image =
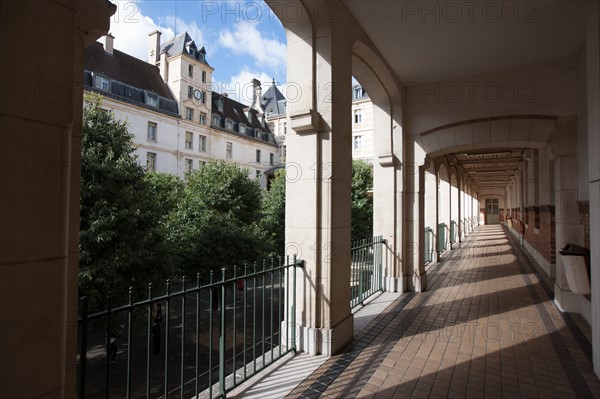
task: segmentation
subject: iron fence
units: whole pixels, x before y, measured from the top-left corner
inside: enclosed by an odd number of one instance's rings
[[[424,240],[424,264],[427,264],[433,261],[433,255],[434,251],[433,244],[435,239],[435,235],[430,227],[425,227]]]
[[[78,325],[78,386],[79,398],[122,398],[141,397],[150,398],[187,397],[205,398],[224,397],[235,387],[279,358],[296,349],[296,277],[295,268],[304,266],[302,260],[288,258],[269,261],[228,270],[222,269],[218,278],[211,273],[210,280],[203,285],[198,274],[193,285],[184,278],[174,282],[167,280],[165,294],[157,295],[151,283],[144,299],[134,302],[132,289],[126,305],[113,308],[109,297],[105,310],[88,315],[88,297],[81,298]]]
[[[445,223],[441,223],[439,224],[438,225],[438,252],[442,252],[447,250],[447,226]]]
[[[356,240],[352,243],[351,262],[351,291],[350,302],[351,308],[362,305],[367,298],[376,293],[383,290],[383,271],[382,266],[383,262],[383,249],[386,241],[380,235],[372,238],[360,240]]]

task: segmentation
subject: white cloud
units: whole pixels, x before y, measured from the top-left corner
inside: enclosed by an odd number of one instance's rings
[[[252,79],[258,79],[262,84],[262,89],[263,93],[271,86],[273,78],[263,71],[250,70],[249,66],[244,66],[238,74],[231,77],[230,82],[214,81],[213,84],[213,90],[220,93],[227,93],[229,97],[243,104],[249,105],[252,103],[253,95]]]
[[[219,44],[237,54],[245,54],[251,56],[255,61],[256,65],[268,69],[273,72],[280,72],[285,69],[287,55],[286,52],[286,45],[278,40],[264,36],[264,33],[259,31],[256,24],[245,22],[241,22],[235,26],[232,30],[228,28],[219,32]]]
[[[174,37],[176,33],[180,33],[187,31],[200,47],[204,45],[204,36],[202,32],[195,22],[188,23],[180,18],[167,15],[161,23],[157,23],[151,18],[142,14],[138,1],[124,0],[113,1],[117,6],[117,10],[111,19],[110,33],[115,37],[114,43],[114,47],[119,50],[140,59],[145,61],[148,59],[149,45],[149,39],[148,34],[154,31],[158,30],[162,33],[161,42],[167,41]]]

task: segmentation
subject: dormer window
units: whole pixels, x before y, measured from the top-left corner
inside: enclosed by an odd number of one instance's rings
[[[110,91],[110,81],[109,79],[105,77],[100,75],[96,75],[95,78],[95,87],[101,90],[106,91]]]
[[[223,107],[224,103],[222,99],[218,99],[216,102],[217,107],[219,112],[223,113]]]
[[[213,114],[211,124],[214,126],[220,126],[220,119],[219,115],[217,115]]]
[[[193,48],[191,47],[190,46],[188,53],[189,51],[189,54],[193,57],[195,57],[195,52]]]
[[[233,121],[230,119],[226,119],[225,124],[225,128],[228,130],[233,130]]]
[[[146,93],[146,104],[154,107],[158,107],[158,97],[156,94],[150,93]]]
[[[243,124],[239,124],[239,133],[245,134],[246,132],[246,126]]]

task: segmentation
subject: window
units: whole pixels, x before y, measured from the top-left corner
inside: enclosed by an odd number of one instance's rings
[[[199,123],[203,125],[206,125],[206,114],[202,112],[201,111],[199,118]]]
[[[148,152],[147,151],[146,170],[148,172],[156,172],[156,153]]]
[[[269,155],[269,164],[272,165],[274,164],[274,155],[275,154],[271,153]]]
[[[286,135],[287,133],[287,122],[283,122],[283,135]]]
[[[186,107],[186,119],[192,121],[193,119],[194,110],[192,108]]]
[[[354,144],[353,146],[354,150],[360,150],[362,147],[362,136],[354,136]]]
[[[191,173],[193,170],[193,160],[191,159],[187,159],[186,157],[185,162],[185,173]]]
[[[256,162],[259,163],[261,162],[261,150],[257,149],[256,152]]]
[[[202,91],[202,98],[201,100],[202,104],[206,104],[206,91]]]
[[[199,168],[201,168],[205,166],[206,166],[206,161],[199,160]]]
[[[199,135],[199,151],[202,152],[206,152],[206,136],[202,135]]]
[[[189,85],[188,84],[188,89],[187,98],[190,99],[193,97],[193,87]]]
[[[354,100],[361,99],[363,95],[361,87],[358,87],[354,88]]]
[[[222,113],[223,111],[223,107],[224,103],[222,99],[218,99],[216,102],[217,107],[218,111]]]
[[[195,52],[193,48],[191,46],[189,49],[189,54],[192,56],[196,55],[195,54]]]
[[[232,158],[232,150],[233,144],[231,142],[227,142],[226,145],[226,158]]]
[[[220,117],[217,115],[213,115],[212,118],[212,122],[211,124],[215,126],[220,126]]]
[[[239,124],[239,132],[243,134],[247,133],[246,132],[246,126],[242,124]]]
[[[188,67],[188,76],[191,78],[193,78],[193,65],[190,64]]]
[[[185,141],[185,148],[188,149],[192,149],[193,147],[193,133],[191,132],[186,132]]]
[[[146,93],[146,104],[152,106],[157,107],[158,105],[158,96],[154,94],[148,93]]]
[[[152,141],[156,141],[157,139],[157,124],[153,122],[148,122],[147,133],[147,140]]]
[[[360,109],[356,109],[354,112],[354,123],[357,124],[362,122],[362,110]]]
[[[262,174],[260,170],[256,170],[256,179],[260,181],[261,179]]]
[[[225,128],[228,130],[233,130],[233,121],[230,119],[226,119],[225,124]]]
[[[204,71],[202,71],[202,82],[206,82],[206,72]]]
[[[110,80],[103,76],[96,75],[95,80],[95,87],[100,89],[104,91],[110,91]]]

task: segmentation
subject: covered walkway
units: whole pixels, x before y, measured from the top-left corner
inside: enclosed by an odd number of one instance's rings
[[[423,398],[450,397],[600,397],[600,383],[592,369],[591,329],[579,315],[559,312],[554,305],[551,282],[543,279],[519,244],[499,224],[481,227],[473,234],[443,262],[430,267],[430,289],[422,293],[404,293],[358,334],[350,345],[338,355],[329,359],[287,395],[294,398],[339,397]],[[253,389],[265,389],[259,385]]]

